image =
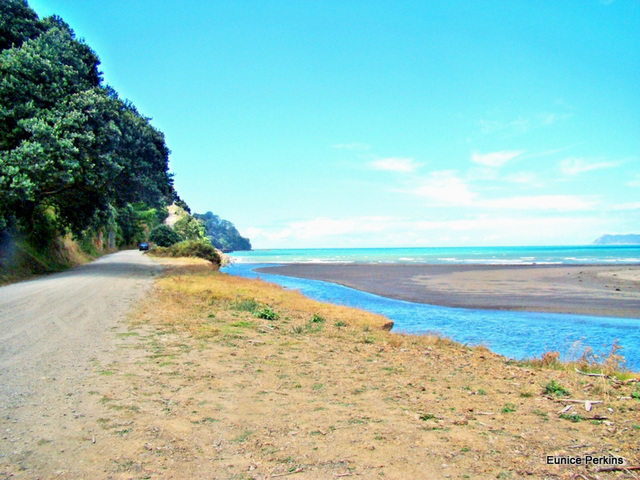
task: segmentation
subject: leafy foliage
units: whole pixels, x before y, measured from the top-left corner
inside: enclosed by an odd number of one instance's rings
[[[201,241],[190,241],[189,240],[176,243],[169,247],[158,247],[150,251],[154,255],[166,257],[195,257],[204,259],[212,263],[213,266],[217,268],[221,265],[221,260],[220,256],[214,247],[209,243]]]
[[[242,237],[236,228],[231,222],[222,219],[210,212],[203,214],[194,214],[193,216],[204,224],[206,236],[216,248],[224,252],[251,250],[251,244],[248,238]]]
[[[558,382],[553,379],[545,385],[545,393],[547,394],[559,396],[567,396],[571,393],[566,389]]]
[[[26,0],[3,0],[0,4],[0,51],[15,46],[19,47],[26,39],[37,37],[42,31],[43,27],[39,21],[37,16],[33,10],[29,8]]]
[[[254,317],[269,320],[275,320],[279,319],[279,315],[273,310],[270,307],[266,306],[254,312]]]
[[[173,227],[175,232],[182,236],[185,240],[205,240],[205,229],[203,223],[197,220],[191,215],[186,215],[176,221]]]
[[[170,247],[175,244],[183,241],[185,239],[167,225],[159,225],[150,232],[149,239],[152,242],[161,247]]]
[[[129,205],[143,201],[149,208],[161,209],[174,194],[172,179],[168,171],[168,150],[162,133],[157,130],[130,104],[121,100],[113,89],[102,85],[99,58],[88,45],[76,39],[73,30],[59,17],[53,16],[40,20],[24,0],[2,0],[0,7],[0,229],[14,223],[28,234],[43,210],[53,212],[58,233],[70,231],[79,236],[87,229],[114,221],[116,216],[126,244],[136,237],[135,225],[124,223],[137,220]]]

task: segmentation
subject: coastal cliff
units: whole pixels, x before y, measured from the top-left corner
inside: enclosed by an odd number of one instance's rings
[[[593,242],[593,244],[598,245],[640,245],[640,234],[613,235],[609,234],[605,234],[600,237]]]

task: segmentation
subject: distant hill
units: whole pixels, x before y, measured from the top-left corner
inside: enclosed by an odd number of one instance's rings
[[[205,235],[212,243],[215,247],[224,252],[241,251],[252,250],[249,238],[242,237],[234,225],[230,222],[219,217],[211,212],[203,214],[194,214],[193,216],[204,224],[205,230]]]
[[[593,243],[597,245],[633,245],[640,244],[640,234],[613,235],[607,234],[596,239]]]

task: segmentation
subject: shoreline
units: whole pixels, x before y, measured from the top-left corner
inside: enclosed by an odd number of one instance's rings
[[[392,299],[457,308],[542,312],[640,319],[640,265],[547,265],[500,265],[384,264],[355,264],[351,263],[321,264],[296,263],[278,266],[258,268],[257,272],[330,282]]]

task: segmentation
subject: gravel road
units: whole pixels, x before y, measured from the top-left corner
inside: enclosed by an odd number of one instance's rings
[[[125,316],[134,303],[145,294],[162,268],[138,251],[128,250],[105,256],[94,262],[57,274],[0,288],[0,478],[8,472],[2,466],[19,465],[26,469],[34,467],[47,470],[46,460],[32,458],[37,445],[59,442],[63,431],[74,430],[70,419],[82,417],[82,405],[88,394],[84,388],[86,380],[109,351],[113,349],[115,332],[126,328]]]

